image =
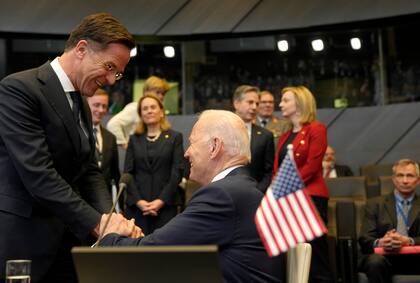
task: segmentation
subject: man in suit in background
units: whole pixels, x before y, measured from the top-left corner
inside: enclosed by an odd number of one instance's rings
[[[346,165],[342,165],[336,164],[335,151],[331,146],[328,146],[324,155],[323,161],[322,166],[323,164],[323,177],[326,178],[333,178],[340,177],[353,176],[353,173],[350,168]]]
[[[275,101],[274,97],[272,93],[268,91],[261,91],[259,97],[259,104],[257,110],[257,117],[255,120],[255,124],[259,126],[263,127],[271,131],[273,134],[275,146],[276,146],[278,141],[279,137],[289,129],[290,125],[286,119],[277,117],[273,115],[275,107]]]
[[[183,212],[179,214],[164,226],[146,237],[137,239],[131,239],[115,234],[129,235],[133,228],[132,224],[117,214],[113,214],[100,245],[218,245],[220,265],[225,282],[280,282],[280,275],[282,271],[282,257],[269,259],[258,236],[254,220],[255,214],[263,195],[257,188],[255,180],[249,175],[246,165],[249,161],[250,153],[249,139],[246,127],[242,120],[232,112],[220,110],[207,110],[202,113],[198,121],[194,126],[190,138],[190,145],[185,154],[191,164],[190,178],[203,186],[193,196]],[[179,277],[174,281],[181,281]]]
[[[109,14],[102,13],[86,16],[71,33],[66,43],[64,54],[37,68],[10,75],[0,82],[0,200],[0,280],[4,278],[5,262],[9,259],[32,259],[31,274],[33,282],[78,282],[74,269],[70,249],[91,234],[98,235],[102,213],[110,211],[111,202],[103,177],[94,157],[95,149],[89,106],[83,97],[92,96],[99,87],[113,84],[122,77],[122,73],[130,58],[130,50],[135,47],[134,39],[124,26]]]
[[[240,85],[235,91],[233,97],[233,104],[236,114],[245,122],[250,139],[251,149],[251,161],[248,166],[251,174],[258,182],[257,188],[264,193],[271,182],[274,158],[274,143],[273,134],[268,130],[252,123],[256,117],[259,100],[259,89],[255,87],[246,85]]]
[[[100,123],[108,111],[109,101],[109,97],[107,92],[100,88],[95,93],[93,96],[87,98],[88,103],[92,114],[93,132],[95,140],[95,147],[96,149],[95,154],[99,167],[101,170],[107,184],[110,193],[114,200],[117,193],[116,188],[116,184],[118,184],[120,178],[118,150],[115,136],[107,130]],[[124,206],[124,195],[121,195],[116,208],[116,212],[121,212]]]
[[[374,247],[381,247],[387,252],[398,253],[401,247],[420,244],[420,198],[415,194],[416,188],[420,182],[419,165],[414,161],[407,159],[402,159],[395,163],[393,167],[393,174],[392,178],[395,188],[393,193],[368,200],[366,206],[359,239],[359,243],[363,254],[359,260],[359,269],[366,274],[370,283],[381,282],[392,282],[392,274],[420,274],[418,267],[418,253],[416,260],[409,255],[393,255],[385,256],[374,253]]]

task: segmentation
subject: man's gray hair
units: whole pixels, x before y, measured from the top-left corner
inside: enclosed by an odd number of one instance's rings
[[[206,110],[200,115],[199,120],[204,119],[209,122],[206,125],[204,134],[206,139],[209,140],[216,137],[220,138],[223,142],[227,153],[232,156],[245,157],[249,161],[251,156],[250,147],[250,143],[247,129],[245,124],[241,118],[231,111],[219,110]]]
[[[413,165],[415,167],[417,176],[420,176],[419,165],[418,163],[410,159],[404,158],[406,159],[401,159],[395,162],[392,168],[393,172],[393,174],[396,174],[396,171],[397,167],[402,166]]]

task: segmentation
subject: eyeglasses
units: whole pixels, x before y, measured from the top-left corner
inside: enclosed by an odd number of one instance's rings
[[[117,68],[114,63],[110,62],[104,62],[98,58],[98,56],[92,48],[88,48],[88,50],[92,57],[97,59],[92,59],[97,63],[101,65],[107,72],[110,72],[114,74],[115,75],[115,79],[116,81],[120,80],[123,76],[123,73],[117,71]]]
[[[417,178],[419,176],[416,176],[412,174],[405,174],[399,173],[394,175],[396,178],[401,180],[405,178],[404,177],[408,180],[411,181]]]
[[[121,72],[116,71],[116,66],[114,64],[107,62],[102,62],[102,64],[104,68],[107,72],[111,72],[115,74],[115,79],[116,81],[120,80],[123,76],[123,73]]]

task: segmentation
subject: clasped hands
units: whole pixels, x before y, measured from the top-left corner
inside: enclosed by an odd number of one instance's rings
[[[158,211],[164,206],[164,202],[162,200],[158,199],[152,200],[154,201],[149,202],[145,200],[141,199],[142,200],[137,201],[136,205],[143,213],[143,215],[157,216],[158,215]]]
[[[140,227],[135,225],[134,219],[127,220],[122,214],[113,213],[111,214],[104,214],[102,215],[99,227],[102,237],[106,236],[108,234],[112,233],[116,233],[120,235],[129,237],[134,238],[145,237]],[[102,230],[104,226],[105,230],[103,232]],[[108,221],[108,217],[110,217],[109,219]]]
[[[390,252],[394,252],[398,251],[401,247],[405,246],[409,246],[411,243],[410,238],[399,233],[394,229],[388,231],[383,237],[379,239],[378,244],[379,247],[383,247],[385,251]]]

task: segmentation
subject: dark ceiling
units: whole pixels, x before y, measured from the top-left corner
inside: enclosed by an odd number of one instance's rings
[[[0,18],[0,32],[54,34],[61,35],[68,34],[81,18],[89,14],[99,12],[109,12],[119,19],[134,34],[140,36],[184,36],[217,33],[237,33],[286,30],[352,22],[380,19],[389,17],[413,14],[420,12],[420,0],[406,0],[402,1],[390,0],[279,0],[122,0],[116,1],[94,0],[74,0],[70,1],[50,0],[14,0],[12,1],[1,1]]]

